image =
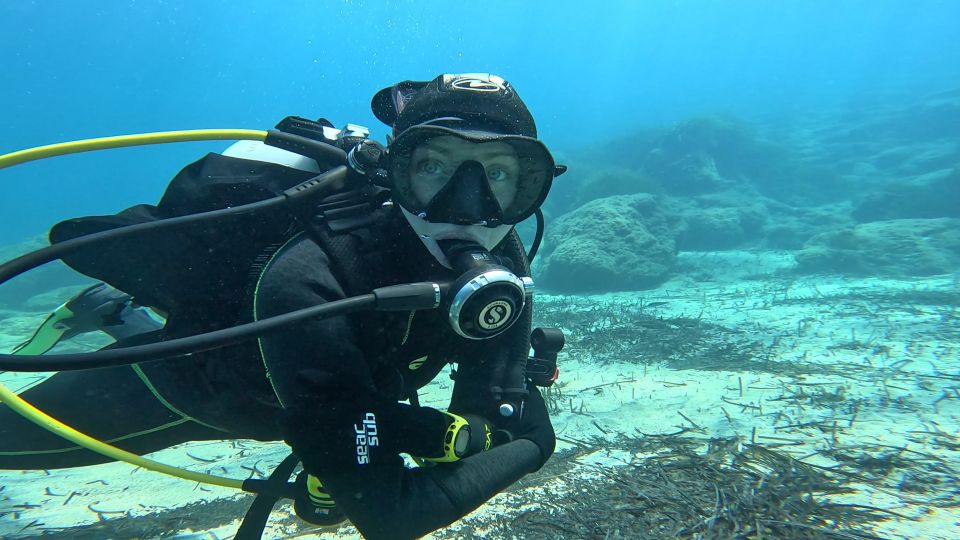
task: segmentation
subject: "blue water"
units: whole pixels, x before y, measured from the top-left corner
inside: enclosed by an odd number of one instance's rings
[[[869,455],[890,456],[890,471],[856,471],[857,490],[901,497],[865,501],[921,519],[897,523],[898,538],[950,538],[957,507],[956,438],[960,278],[960,213],[960,0],[624,0],[601,2],[439,1],[8,0],[0,3],[0,154],[44,144],[122,134],[202,128],[268,129],[287,114],[367,125],[381,142],[389,131],[369,111],[370,98],[378,90],[403,79],[429,80],[441,73],[494,72],[512,81],[536,117],[541,137],[571,172],[558,179],[545,207],[550,223],[537,265],[537,316],[568,331],[562,371],[570,401],[552,416],[559,434],[577,433],[585,410],[598,413],[599,444],[613,456],[628,448],[600,426],[616,425],[614,433],[675,433],[686,409],[702,436],[794,437],[839,465],[882,463]],[[66,218],[116,212],[133,204],[157,202],[170,179],[185,165],[230,142],[163,145],[60,157],[0,170],[0,253]],[[191,490],[184,502],[202,497],[194,486],[155,489],[126,468],[101,486],[71,471],[0,473],[0,536],[39,534],[42,528],[79,525],[128,498],[136,518],[95,525],[131,538],[131,527],[174,527],[173,521],[138,519],[163,504],[154,494]],[[0,352],[28,338],[43,315],[68,297],[62,286],[80,287],[75,274],[47,267],[0,291]],[[243,512],[235,506],[187,508],[178,527],[224,527]],[[647,370],[663,363],[682,384],[672,383],[648,395]],[[563,514],[588,520],[592,534],[617,528],[619,520],[564,508]],[[559,253],[589,254],[591,274],[566,271]],[[600,492],[582,500],[597,509],[624,508]],[[797,496],[832,501],[806,478]],[[246,477],[243,450],[232,458],[230,476]],[[623,195],[572,218],[578,209],[609,195]],[[655,211],[638,216],[650,192],[660,197]],[[677,128],[644,138],[638,131],[671,126]],[[568,230],[576,248],[557,250]],[[583,465],[579,472],[550,479],[581,482]],[[684,501],[657,500],[659,507],[691,506]],[[93,349],[101,343],[76,340],[75,350]],[[703,478],[711,508],[717,488]],[[625,236],[617,212],[634,228]],[[271,449],[258,448],[254,469]],[[4,384],[25,383],[2,372]],[[616,290],[602,298],[578,294]],[[556,492],[580,494],[580,484]],[[910,528],[924,523],[926,537]]]
[[[220,127],[267,128],[287,114],[329,118],[338,124],[350,121],[370,126],[381,139],[386,131],[369,112],[369,99],[376,90],[402,79],[429,79],[442,72],[491,71],[502,75],[516,85],[537,118],[543,139],[559,154],[642,127],[668,124],[702,112],[732,113],[742,117],[799,114],[888,92],[925,92],[960,83],[960,4],[952,1],[668,2],[458,2],[264,2],[239,1],[7,2],[0,4],[0,46],[4,83],[0,87],[3,116],[0,152],[74,139],[150,131]],[[185,163],[226,145],[193,143],[59,158],[0,171],[1,245],[43,232],[53,221],[77,215],[112,213],[131,204],[157,201],[168,179]]]

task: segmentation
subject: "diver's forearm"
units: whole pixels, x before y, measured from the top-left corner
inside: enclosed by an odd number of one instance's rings
[[[365,481],[355,477],[331,478],[323,482],[333,491],[338,503],[367,540],[399,540],[412,539],[449,525],[477,508],[492,497],[540,466],[540,451],[534,442],[521,439],[459,461],[420,469],[407,469],[382,477]]]
[[[505,489],[526,475],[540,467],[541,454],[536,444],[526,439],[519,439],[444,467],[429,469],[427,473],[447,495],[450,502],[458,515],[455,519],[470,513],[492,497]]]

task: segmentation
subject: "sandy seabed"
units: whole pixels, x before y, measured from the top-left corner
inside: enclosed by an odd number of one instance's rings
[[[455,524],[426,538],[732,538],[738,526],[742,537],[775,537],[775,519],[763,524],[770,505],[753,508],[752,524],[740,523],[747,493],[735,501],[721,496],[722,476],[748,472],[753,499],[777,479],[785,490],[784,471],[821,473],[843,489],[807,489],[794,502],[859,513],[860,523],[838,523],[838,513],[798,524],[818,538],[953,539],[960,528],[960,325],[958,275],[897,279],[791,275],[792,257],[788,252],[681,253],[682,276],[652,291],[581,296],[538,295],[536,317],[539,326],[558,326],[567,333],[567,346],[560,357],[561,379],[547,394],[559,442],[552,462]],[[55,538],[232,538],[252,497],[236,491],[184,481],[119,463],[58,471],[0,472],[0,538],[26,538],[45,534]],[[150,455],[156,460],[199,471],[236,478],[265,477],[289,452],[282,443],[228,442],[189,443]],[[360,538],[352,527],[321,531],[296,520],[289,505],[278,503],[263,538]],[[649,514],[660,513],[673,522],[667,499],[650,500],[656,483],[678,482],[675,490],[659,494],[695,505],[702,498],[715,507],[688,522],[651,532]],[[0,347],[7,350],[26,337],[45,314],[5,312]],[[678,470],[676,464],[716,458],[708,468],[720,475],[699,484],[659,473]],[[422,403],[444,409],[452,382],[443,374],[423,392]],[[4,373],[0,380],[16,390],[38,382],[43,375]]]

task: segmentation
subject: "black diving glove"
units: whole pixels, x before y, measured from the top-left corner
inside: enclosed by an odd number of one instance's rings
[[[394,456],[402,452],[417,456],[438,457],[444,454],[443,443],[451,421],[446,414],[436,409],[406,405],[378,396],[375,389],[345,381],[326,371],[304,370],[296,375],[307,393],[284,410],[282,424],[285,440],[298,456],[308,472],[321,477],[326,473],[341,473],[354,468],[371,467],[397,460]]]
[[[525,399],[520,420],[511,430],[515,439],[526,439],[535,443],[540,450],[541,460],[538,469],[543,466],[554,452],[556,444],[556,437],[545,402],[539,390],[535,385],[528,384],[529,396]]]

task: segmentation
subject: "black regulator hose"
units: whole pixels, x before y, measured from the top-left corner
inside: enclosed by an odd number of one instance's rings
[[[377,288],[371,293],[309,307],[253,322],[206,333],[154,343],[85,353],[46,355],[22,355],[0,354],[0,370],[19,372],[65,371],[89,369],[124,365],[178,356],[222,347],[264,334],[281,326],[309,318],[326,318],[362,310],[403,311],[436,308],[440,302],[440,285],[432,282],[421,282]]]
[[[146,232],[150,232],[236,216],[256,213],[291,203],[299,202],[309,195],[322,195],[331,189],[341,186],[346,180],[348,169],[344,166],[340,166],[289,189],[276,197],[244,205],[132,225],[82,236],[55,244],[18,257],[0,266],[0,286],[21,274],[75,252],[100,243]]]
[[[377,300],[373,294],[368,294],[310,307],[261,320],[202,334],[144,345],[105,350],[95,352],[46,355],[20,355],[0,354],[0,370],[18,372],[68,371],[126,365],[205,351],[233,344],[268,332],[280,326],[312,317],[330,317],[350,312],[374,308]]]
[[[39,355],[22,355],[0,354],[0,370],[26,372],[79,370],[124,365],[199,352],[229,345],[263,334],[283,325],[314,317],[330,317],[360,310],[431,309],[439,305],[440,287],[433,283],[417,283],[381,288],[368,294],[307,308],[238,326],[202,334],[144,345],[77,354]],[[96,233],[61,242],[21,256],[0,266],[0,285],[23,273],[74,252],[99,243],[148,231],[153,231],[262,211],[279,206],[309,201],[334,189],[341,189],[346,181],[348,173],[347,167],[341,166],[300,184],[273,198],[240,206],[144,223]]]
[[[541,244],[543,238],[545,226],[545,219],[541,209],[539,207],[535,210],[536,224],[536,233],[530,249],[527,254],[527,259],[530,264],[536,256]]]

